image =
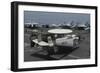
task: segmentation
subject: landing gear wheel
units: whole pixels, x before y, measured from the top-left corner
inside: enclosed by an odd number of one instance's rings
[[[73,48],[78,48],[79,47],[79,43],[78,39],[75,39],[73,42]]]

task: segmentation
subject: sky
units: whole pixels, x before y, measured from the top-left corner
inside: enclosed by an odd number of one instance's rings
[[[86,22],[90,23],[90,14],[76,13],[68,13],[54,12],[47,12],[33,11],[24,11],[24,23],[32,23],[36,22],[34,23],[47,24],[57,24],[70,23],[72,21],[80,23],[86,23]]]

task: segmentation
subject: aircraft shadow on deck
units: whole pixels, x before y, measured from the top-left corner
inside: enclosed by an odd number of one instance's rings
[[[57,48],[59,51],[50,55],[46,54],[47,55],[43,54],[44,52],[45,51],[40,51],[36,53],[32,54],[31,55],[31,56],[41,58],[45,60],[59,60],[66,56],[67,56],[71,53],[77,49],[79,48],[75,48],[73,49],[68,47],[64,48],[66,47],[59,47]],[[42,53],[42,54],[41,55],[41,53]],[[53,55],[53,56],[52,57],[52,55]]]

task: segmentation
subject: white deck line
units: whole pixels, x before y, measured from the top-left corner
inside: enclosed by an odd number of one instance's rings
[[[79,59],[80,57],[72,55],[67,55],[70,57],[76,58]]]

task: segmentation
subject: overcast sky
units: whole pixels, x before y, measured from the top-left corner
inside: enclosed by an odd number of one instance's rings
[[[46,24],[63,24],[64,22],[69,23],[72,21],[76,22],[83,23],[89,22],[90,24],[90,14],[76,13],[68,13],[54,12],[47,12],[33,11],[24,11],[24,23],[37,22],[35,23]]]

